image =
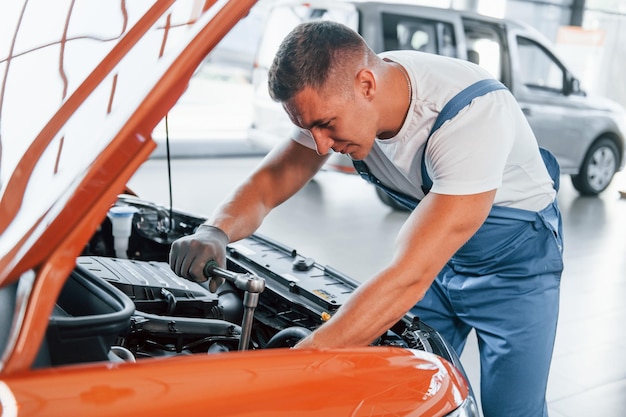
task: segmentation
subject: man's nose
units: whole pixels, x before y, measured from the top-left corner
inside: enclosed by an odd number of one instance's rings
[[[334,141],[326,134],[320,129],[313,129],[311,132],[313,136],[316,146],[317,153],[320,155],[326,155],[330,152],[331,148],[334,144]]]

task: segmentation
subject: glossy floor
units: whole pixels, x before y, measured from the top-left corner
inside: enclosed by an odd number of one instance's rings
[[[569,178],[563,177],[559,199],[564,219],[565,251],[565,269],[562,280],[561,310],[554,356],[549,383],[548,398],[551,417],[623,417],[626,413],[626,277],[626,199],[621,199],[618,191],[626,188],[626,175],[620,174],[609,189],[599,198],[580,197],[572,188]],[[259,232],[274,238],[323,264],[328,264],[360,281],[365,280],[390,261],[394,238],[408,214],[390,210],[377,200],[373,189],[357,177],[328,172],[322,172],[293,198],[276,209],[261,226]],[[238,158],[175,159],[172,163],[173,196],[174,206],[191,212],[208,214],[259,161],[258,157],[248,156]],[[168,204],[167,167],[164,159],[153,159],[146,162],[131,181],[130,186],[143,197],[164,204]],[[473,385],[477,390],[479,370],[477,347],[473,338],[461,357]]]

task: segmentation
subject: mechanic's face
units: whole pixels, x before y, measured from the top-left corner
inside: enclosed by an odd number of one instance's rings
[[[315,141],[318,154],[325,155],[331,150],[349,155],[352,159],[359,160],[364,159],[370,151],[376,136],[376,123],[369,100],[357,92],[353,95],[340,93],[320,94],[312,88],[308,87],[301,91],[283,105],[294,124],[310,131]]]

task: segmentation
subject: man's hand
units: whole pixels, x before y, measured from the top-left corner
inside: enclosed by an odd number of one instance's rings
[[[204,274],[204,268],[208,261],[216,261],[220,267],[226,267],[226,246],[229,242],[229,238],[224,231],[217,227],[203,224],[196,231],[193,235],[186,236],[173,242],[170,252],[169,259],[170,266],[175,273],[180,276],[187,279],[198,282],[204,282],[208,279]],[[211,278],[208,289],[212,292],[216,292],[217,288],[224,282],[224,278]]]

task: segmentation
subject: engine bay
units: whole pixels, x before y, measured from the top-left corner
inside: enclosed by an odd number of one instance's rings
[[[107,217],[77,260],[76,267],[67,281],[57,302],[36,367],[96,361],[134,361],[146,358],[276,348],[289,348],[332,317],[359,284],[354,279],[259,234],[228,245],[226,274],[231,277],[213,294],[205,286],[179,277],[171,270],[167,262],[170,244],[179,237],[192,233],[205,219],[154,205],[123,194],[114,207],[132,208],[127,245],[121,253],[117,247],[111,215]],[[394,346],[432,352],[459,366],[458,358],[436,331],[408,313],[404,318],[377,339],[372,345]]]

